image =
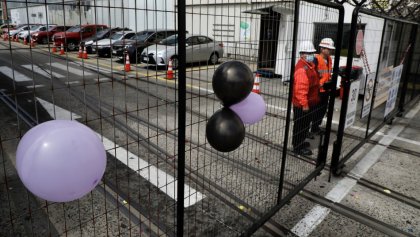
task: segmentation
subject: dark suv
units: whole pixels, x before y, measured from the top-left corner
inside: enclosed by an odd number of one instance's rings
[[[130,62],[136,62],[141,63],[141,54],[144,49],[149,46],[155,44],[168,37],[172,35],[177,34],[177,31],[173,30],[146,30],[137,33],[134,37],[130,39],[126,39],[118,41],[113,44],[113,49],[112,54],[118,58],[123,59],[126,53],[128,53],[130,58]]]

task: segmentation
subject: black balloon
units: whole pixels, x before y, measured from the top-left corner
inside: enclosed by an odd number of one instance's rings
[[[247,97],[251,92],[253,87],[254,79],[253,74],[249,67],[243,63],[236,61],[229,61],[220,65],[216,70],[214,74],[212,79],[212,83],[213,89],[217,97],[223,102],[224,106],[229,106],[237,103],[241,101]]]
[[[209,143],[213,148],[219,151],[224,152],[229,152],[234,150],[239,147],[242,143],[244,139],[245,135],[245,128],[243,123],[239,117],[231,110],[228,108],[224,108],[217,111],[209,120],[207,124],[206,131],[206,136]]]

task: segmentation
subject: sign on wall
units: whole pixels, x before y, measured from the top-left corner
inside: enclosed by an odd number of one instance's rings
[[[392,83],[388,93],[387,103],[386,104],[384,117],[386,117],[395,107],[396,102],[398,93],[399,85],[402,73],[403,65],[404,64],[401,64],[393,69],[392,72]]]
[[[250,40],[251,33],[250,30],[250,23],[245,21],[241,21],[240,24],[240,41],[246,41]]]
[[[356,80],[351,83],[350,87],[348,104],[346,117],[345,128],[345,129],[353,125],[355,121],[357,105],[359,92],[360,82],[360,80]]]
[[[375,73],[371,73],[367,75],[366,76],[364,91],[364,96],[362,108],[361,118],[363,118],[367,116],[370,112],[371,108],[373,95],[374,91],[373,92],[375,77]]]

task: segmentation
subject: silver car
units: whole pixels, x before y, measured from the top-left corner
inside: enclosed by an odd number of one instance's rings
[[[223,57],[224,50],[223,49],[223,43],[217,42],[209,37],[201,35],[192,35],[186,34],[186,62],[189,63],[197,62],[206,61],[213,65],[218,63],[219,58]],[[168,65],[169,60],[172,60],[172,64],[173,68],[178,68],[178,35],[172,35],[156,44],[148,47],[143,50],[141,57],[142,62],[159,66],[164,66]]]

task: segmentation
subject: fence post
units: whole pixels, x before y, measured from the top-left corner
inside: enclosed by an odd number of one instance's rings
[[[358,14],[361,7],[365,2],[367,0],[363,0],[358,2],[356,6],[353,11],[352,16],[349,44],[345,74],[347,78],[342,78],[342,84],[344,91],[341,109],[336,141],[334,143],[333,147],[333,151],[331,165],[331,170],[335,176],[341,174],[341,167],[339,167],[339,157],[341,152],[343,136],[344,136],[344,131],[346,119],[348,99],[349,95],[350,84],[351,84],[350,80],[350,76],[352,68],[352,64],[355,47]]]
[[[185,150],[186,118],[186,7],[185,0],[178,0],[178,16],[177,14],[178,22],[178,143],[177,145],[178,151],[177,190],[177,196],[176,229],[177,229],[176,233],[178,237],[182,237],[184,234],[184,198],[185,176]]]
[[[344,24],[344,17],[345,11],[342,5],[344,1],[335,1],[340,4],[341,4],[341,8],[339,8],[339,13],[338,30],[337,35],[335,55],[334,57],[333,72],[331,80],[334,87],[329,93],[328,104],[326,130],[324,140],[320,150],[318,154],[317,162],[316,166],[318,167],[325,164],[327,156],[328,150],[328,146],[330,138],[334,108],[335,97],[336,89],[337,79],[339,68],[340,56],[342,45],[343,32]]]
[[[295,69],[296,54],[297,48],[297,42],[298,30],[299,20],[300,4],[300,0],[296,0],[294,6],[294,15],[293,36],[292,51],[291,62],[289,90],[289,95],[287,107],[286,118],[286,123],[283,144],[281,167],[279,186],[278,193],[277,201],[277,205],[279,205],[282,198],[282,194],[284,182],[285,169],[286,163],[288,143],[291,115],[292,106],[293,84],[293,73]]]
[[[410,46],[408,54],[408,58],[404,58],[402,62],[402,63],[407,62],[406,68],[405,66],[404,69],[404,73],[403,71],[404,79],[402,89],[401,97],[400,98],[398,110],[399,110],[397,116],[402,116],[404,109],[406,93],[405,93],[407,89],[411,67],[411,63],[413,54],[415,47],[416,38],[417,32],[417,25],[412,25],[412,27],[410,35],[410,39],[409,44]]]

